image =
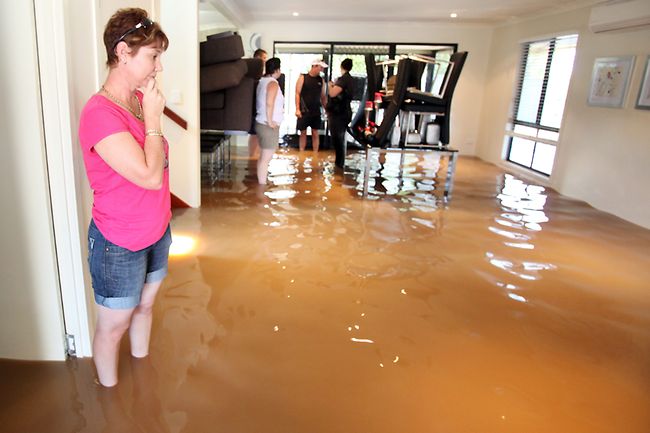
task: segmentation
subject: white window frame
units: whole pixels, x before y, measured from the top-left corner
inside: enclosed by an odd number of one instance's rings
[[[576,39],[576,48],[579,35],[577,31],[543,36],[520,41],[521,53],[517,75],[517,80],[513,98],[512,110],[508,119],[505,132],[503,157],[504,162],[548,179],[552,173],[552,169],[547,173],[533,168],[536,148],[539,143],[555,146],[556,151],[552,167],[555,167],[561,127],[549,127],[541,124],[541,115],[544,105],[544,99],[548,82],[551,63],[555,53],[554,49],[555,42],[559,39],[574,35]],[[526,65],[528,60],[528,49],[533,43],[549,41],[553,44],[547,60],[546,70],[539,101],[536,122],[532,123],[516,119],[518,112]],[[532,141],[534,146],[530,164],[526,165],[510,159],[512,147],[513,138],[519,138]],[[557,140],[519,133],[514,131],[516,125],[519,125],[536,129],[538,136],[540,131],[546,131],[557,133]]]

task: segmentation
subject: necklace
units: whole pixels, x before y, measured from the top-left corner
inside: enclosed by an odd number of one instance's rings
[[[142,121],[143,119],[143,111],[141,103],[139,98],[135,97],[138,105],[138,111],[137,113],[130,107],[111,94],[102,84],[101,91],[105,92],[109,99],[121,107],[128,111],[139,120]]]

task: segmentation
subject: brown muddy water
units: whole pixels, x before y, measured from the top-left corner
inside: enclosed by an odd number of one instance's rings
[[[334,172],[333,155],[281,149],[271,164],[271,186],[256,186],[253,165],[238,148],[231,167],[219,182],[204,184],[201,209],[176,209],[172,223],[174,242],[169,271],[156,304],[150,357],[140,361],[129,356],[127,340],[122,343],[119,386],[108,390],[95,385],[92,359],[78,359],[60,363],[1,361],[0,432],[328,433],[564,433],[650,433],[650,232],[474,158],[459,157],[452,197],[442,191],[446,161],[433,154],[407,156],[402,166],[394,154],[374,162],[367,196],[363,196],[362,154],[350,154],[346,173]]]

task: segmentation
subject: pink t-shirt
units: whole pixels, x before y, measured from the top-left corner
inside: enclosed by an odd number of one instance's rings
[[[108,136],[125,131],[130,133],[142,148],[144,148],[145,132],[144,123],[138,120],[126,110],[104,97],[96,94],[89,99],[81,113],[79,129],[79,138],[82,149],[87,174],[94,197],[92,216],[99,230],[110,242],[133,251],[143,249],[157,242],[165,232],[171,218],[169,179],[169,170],[165,162],[162,187],[158,190],[148,190],[136,185],[120,175],[107,164],[94,149],[95,145]],[[168,142],[164,140],[166,162],[168,155]],[[140,100],[142,95],[138,93]]]

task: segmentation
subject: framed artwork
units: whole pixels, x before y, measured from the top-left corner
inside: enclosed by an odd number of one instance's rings
[[[644,73],[641,80],[641,84],[637,101],[636,108],[642,109],[646,109],[650,110],[650,56],[647,57],[646,62]]]
[[[588,104],[593,106],[612,107],[622,107],[624,102],[632,71],[635,57],[633,56],[622,56],[620,57],[611,57],[597,58],[595,61],[592,74],[591,86],[588,99]]]

